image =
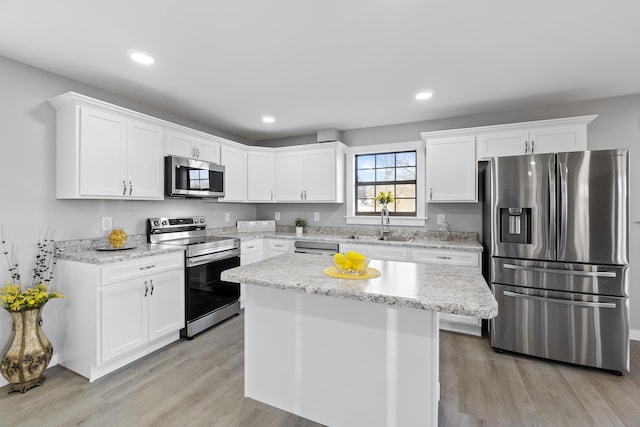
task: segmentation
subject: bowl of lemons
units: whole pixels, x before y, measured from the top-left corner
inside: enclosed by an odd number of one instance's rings
[[[337,271],[342,274],[361,275],[366,274],[370,260],[362,254],[357,252],[350,251],[345,253],[338,253],[334,255],[333,260],[334,265]]]

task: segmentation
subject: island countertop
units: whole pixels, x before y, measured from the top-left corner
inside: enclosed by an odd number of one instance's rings
[[[381,271],[381,277],[365,280],[339,279],[327,276],[323,272],[324,268],[333,265],[330,256],[294,253],[281,255],[248,265],[226,270],[221,275],[222,280],[259,286],[329,296],[389,305],[420,309],[489,319],[495,317],[498,312],[497,303],[478,268],[458,266],[425,264],[380,260],[371,260],[370,266]]]

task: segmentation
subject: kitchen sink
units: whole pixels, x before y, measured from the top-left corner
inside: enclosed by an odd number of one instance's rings
[[[412,237],[392,236],[379,236],[357,235],[352,235],[347,237],[349,239],[354,240],[371,241],[376,240],[396,242],[404,242],[409,243],[416,239]]]
[[[398,242],[407,242],[407,243],[411,242],[416,238],[411,237],[393,236],[381,236],[383,237],[378,237],[377,240],[389,241]]]

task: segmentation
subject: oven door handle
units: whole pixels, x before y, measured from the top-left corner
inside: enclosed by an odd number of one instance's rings
[[[616,278],[616,273],[614,272],[605,271],[599,272],[595,272],[575,270],[569,270],[549,268],[539,267],[523,266],[512,264],[506,264],[506,263],[502,266],[506,269],[528,271],[547,273],[563,274],[570,275],[580,276],[599,277],[603,277]]]
[[[235,249],[235,250],[216,253],[195,257],[189,258],[186,259],[186,266],[187,268],[201,265],[233,257],[240,256],[240,249]]]
[[[589,302],[568,300],[544,297],[529,295],[508,291],[503,291],[503,294],[510,297],[535,300],[536,301],[555,303],[578,306],[586,307],[601,308],[616,308],[616,303],[607,303]]]

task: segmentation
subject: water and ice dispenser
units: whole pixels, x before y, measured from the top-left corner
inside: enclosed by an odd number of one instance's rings
[[[531,244],[531,208],[524,208],[518,207],[516,208],[500,208],[500,242],[509,243],[516,243]]]

